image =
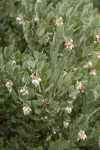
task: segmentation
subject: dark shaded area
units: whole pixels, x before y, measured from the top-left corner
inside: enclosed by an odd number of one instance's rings
[[[93,0],[94,7],[98,9],[98,10],[100,14],[100,0]]]
[[[26,46],[26,44],[22,30],[22,25],[18,24],[16,20],[16,17],[19,11],[20,5],[20,1],[14,0],[15,1],[11,0],[5,1],[7,0],[1,0],[0,3],[0,47],[2,47],[2,49],[10,44],[14,44],[16,49],[18,49],[22,51],[24,51],[24,50]]]

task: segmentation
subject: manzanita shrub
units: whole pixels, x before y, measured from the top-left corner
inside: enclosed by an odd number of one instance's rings
[[[100,19],[97,15],[96,19],[93,15],[93,5],[87,0],[58,0],[53,1],[47,0],[39,0],[35,1],[31,0],[21,0],[20,5],[19,12],[16,16],[16,23],[21,26],[24,37],[26,41],[26,45],[23,53],[21,53],[20,49],[16,51],[16,44],[9,45],[8,47],[1,47],[0,56],[0,150],[74,150],[100,150]]]

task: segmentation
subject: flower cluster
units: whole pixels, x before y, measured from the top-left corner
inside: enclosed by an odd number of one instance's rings
[[[97,92],[96,90],[92,90],[95,97],[96,97],[98,93]]]
[[[53,134],[56,134],[56,131],[53,127],[52,130]]]
[[[53,34],[49,32],[48,31],[45,37],[44,44],[47,45],[45,44],[49,43],[51,35]]]
[[[74,96],[71,94],[69,94],[69,98],[73,99],[74,101],[76,98],[76,96]]]
[[[98,146],[100,149],[100,138],[98,142]]]
[[[78,134],[77,141],[81,140],[85,140],[87,137],[84,131],[82,130],[80,130]]]
[[[84,93],[85,89],[85,88],[81,82],[77,81],[75,86],[77,90],[81,92],[82,93]]]
[[[23,97],[24,96],[28,95],[28,91],[26,86],[25,86],[21,88],[20,93]]]
[[[58,26],[62,26],[63,24],[63,18],[62,17],[58,17],[60,18],[56,19],[55,25]]]
[[[96,56],[96,58],[100,59],[100,53],[97,53]]]
[[[12,60],[12,64],[15,65],[16,65],[16,61],[14,60]]]
[[[72,106],[68,106],[65,108],[65,112],[69,114],[71,114],[73,106],[72,108]]]
[[[52,136],[53,135],[48,135],[50,136],[47,136],[46,140],[49,141],[51,140]]]
[[[38,3],[42,3],[42,0],[37,0]]]
[[[90,75],[96,76],[96,70],[94,68],[92,71],[91,69]]]
[[[64,128],[67,128],[69,126],[69,122],[68,121],[64,121],[63,124]]]
[[[90,61],[89,61],[82,67],[85,68],[92,68],[93,67],[93,63]]]
[[[23,18],[21,17],[23,16],[18,16],[20,17],[16,17],[16,22],[17,20],[19,24],[23,24],[24,22]]]
[[[73,49],[74,47],[73,40],[71,39],[69,40],[65,40],[65,48],[69,50],[69,51]]]
[[[39,18],[37,14],[34,18],[34,22],[38,22],[37,23],[39,22]]]
[[[24,115],[29,115],[32,110],[29,106],[28,107],[27,105],[23,107],[23,111]]]
[[[6,86],[10,94],[12,92],[12,88],[13,84],[11,80],[10,80],[6,82]]]
[[[94,35],[94,43],[97,43],[95,42],[100,41],[100,35],[99,34],[95,34],[97,35]]]
[[[32,84],[36,87],[38,87],[41,81],[42,81],[41,78],[40,78],[36,76],[35,77],[33,73],[31,76],[32,80]]]

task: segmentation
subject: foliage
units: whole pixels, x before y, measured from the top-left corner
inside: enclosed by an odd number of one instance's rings
[[[6,0],[8,1],[4,0],[1,0],[0,3],[0,15],[1,13],[0,18],[0,44],[2,47],[3,49],[5,46],[9,46],[9,44],[15,44],[15,48],[18,49],[20,49],[22,51],[24,50],[25,44],[25,38],[24,40],[23,35],[22,26],[17,23],[16,20],[17,13],[19,12],[20,4],[21,3],[17,0]]]
[[[100,11],[100,1],[98,0],[93,0],[94,5],[97,9],[98,7],[99,13]]]
[[[3,35],[4,39],[1,41],[0,62],[0,129],[0,146],[1,150],[48,150],[99,150],[100,144],[100,90],[100,35],[99,31],[100,27],[100,19],[98,16],[94,19],[93,12],[93,4],[86,1],[80,0],[72,1],[74,0],[50,1],[51,0],[44,1],[22,0],[21,2],[17,0],[17,5],[15,5],[13,13],[14,33],[11,31],[7,37]],[[1,22],[2,29],[5,29]],[[15,6],[20,8],[15,10]],[[8,25],[6,30],[9,30]],[[18,31],[20,27],[21,32]],[[24,51],[22,54],[23,48],[24,46]],[[9,2],[13,5],[12,1]],[[22,41],[24,36],[24,42]]]

